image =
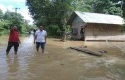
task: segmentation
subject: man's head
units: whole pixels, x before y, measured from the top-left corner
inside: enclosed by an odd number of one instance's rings
[[[15,25],[11,27],[11,29],[16,30],[17,30],[17,25],[16,27]]]
[[[41,26],[39,28],[41,32],[43,30],[43,26]]]

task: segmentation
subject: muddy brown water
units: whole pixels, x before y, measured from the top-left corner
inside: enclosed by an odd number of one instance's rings
[[[7,37],[0,37],[0,80],[125,80],[125,43],[123,42],[91,42],[75,41],[71,41],[61,42],[59,39],[49,38],[47,40],[46,48],[45,53],[42,54],[41,52],[37,53],[35,50],[35,46],[33,43],[33,37],[34,36],[30,35],[29,36],[21,37],[21,42],[18,53],[17,55],[14,55],[13,51],[13,47],[11,50],[8,56],[6,56],[5,52],[7,44]],[[97,51],[101,50],[105,50],[108,52],[99,57],[95,56],[69,49],[70,46],[75,47],[80,47],[87,46],[87,48]]]

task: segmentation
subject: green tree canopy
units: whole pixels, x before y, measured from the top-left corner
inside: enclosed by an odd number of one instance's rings
[[[63,31],[65,28],[64,27],[66,24],[67,19],[69,18],[73,11],[78,10],[76,11],[91,12],[107,14],[111,14],[115,15],[124,16],[124,12],[125,13],[123,6],[124,8],[124,3],[122,4],[119,3],[119,1],[125,2],[125,0],[26,0],[26,5],[28,6],[30,13],[35,21],[35,25],[36,23],[37,25],[42,24],[46,26],[53,25],[56,25],[57,26],[60,28],[57,30]],[[55,28],[55,26],[54,26],[54,30]]]
[[[6,32],[10,29],[11,25],[17,25],[18,28],[20,32],[24,33],[25,32],[29,31],[34,27],[31,27],[21,14],[14,12],[7,11],[4,13],[3,14],[1,9],[0,12],[0,16],[2,16],[0,20],[0,34],[4,32]]]
[[[123,11],[122,11],[121,7],[117,6],[116,1],[113,2],[113,0],[95,0],[93,4],[93,8],[94,12],[101,13],[109,14],[122,16],[123,15]],[[118,2],[117,1],[117,3],[118,3]]]

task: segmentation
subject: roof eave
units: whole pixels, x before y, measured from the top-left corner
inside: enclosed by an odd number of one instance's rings
[[[73,21],[77,15],[75,12],[73,12],[70,17],[67,21],[66,25],[67,23],[67,25],[71,25]]]

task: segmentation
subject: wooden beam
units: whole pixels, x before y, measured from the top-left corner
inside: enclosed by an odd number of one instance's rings
[[[98,56],[102,56],[104,54],[100,52],[91,51],[87,49],[82,48],[70,47],[72,49],[83,52],[93,55]]]

